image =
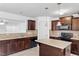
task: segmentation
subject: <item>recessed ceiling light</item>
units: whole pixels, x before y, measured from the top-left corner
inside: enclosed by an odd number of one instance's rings
[[[4,25],[5,23],[4,22],[0,22],[0,25]]]

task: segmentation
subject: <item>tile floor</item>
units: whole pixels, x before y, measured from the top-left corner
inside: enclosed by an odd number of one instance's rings
[[[29,49],[16,53],[9,55],[10,56],[39,56],[39,47],[35,47],[30,49]],[[70,55],[72,56],[76,56],[78,55],[72,54]]]
[[[29,49],[16,53],[9,55],[10,56],[39,56],[39,47],[35,47],[30,49]]]

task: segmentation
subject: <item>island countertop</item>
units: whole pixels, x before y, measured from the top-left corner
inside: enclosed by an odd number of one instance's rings
[[[63,49],[69,46],[70,44],[71,46],[71,42],[61,41],[61,40],[49,39],[39,39],[41,40],[36,40],[36,42],[37,42],[51,46],[58,48]]]

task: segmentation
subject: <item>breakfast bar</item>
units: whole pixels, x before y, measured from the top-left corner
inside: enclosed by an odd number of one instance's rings
[[[36,40],[37,43],[39,43],[39,55],[42,56],[70,56],[71,52],[71,42],[67,42],[59,40],[51,39],[53,40],[49,39],[45,40],[47,39],[39,39],[41,40]]]

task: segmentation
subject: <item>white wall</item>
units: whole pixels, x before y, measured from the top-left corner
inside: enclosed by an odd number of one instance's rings
[[[26,31],[26,24],[24,23],[20,23],[16,25],[10,25],[6,26],[6,33],[25,33]]]
[[[20,21],[20,23],[17,24],[19,25],[13,24],[15,25],[5,25],[1,27],[0,26],[1,30],[0,33],[25,33],[26,32],[28,27],[28,22],[27,24],[28,20],[35,20],[36,22],[36,30],[38,25],[37,24],[37,19],[36,18],[23,16],[10,13],[6,12],[0,12],[0,18],[3,19],[10,21],[12,21],[10,20],[14,21],[18,22],[16,20]],[[22,21],[23,22],[21,22],[21,21]],[[3,31],[2,32],[2,30],[3,30]]]
[[[4,25],[0,25],[0,32],[1,34],[6,32],[6,26]]]
[[[8,20],[8,21],[14,21],[18,23],[17,25],[15,23],[14,25],[7,25],[6,23],[5,25],[2,26],[0,26],[0,34],[2,34],[2,33],[25,33],[26,32],[26,29],[27,27],[26,27],[26,20],[27,20],[27,17],[24,16],[21,16],[21,15],[16,15],[17,14],[7,13],[7,12],[0,12],[0,19]],[[16,20],[18,20],[18,22]],[[20,22],[20,23],[19,23]]]
[[[50,17],[47,17],[43,16],[45,17],[41,16],[43,17],[38,17],[38,39],[49,39],[49,23]]]
[[[0,34],[5,33],[25,33],[26,31],[26,24],[24,23],[20,23],[16,25],[0,25]]]
[[[41,28],[40,31],[42,31],[43,34],[42,27],[44,30],[47,30],[49,28],[49,31],[51,29],[51,20],[57,20],[57,18],[51,18],[51,19],[49,19],[48,23],[49,25],[48,26],[44,24],[46,24],[46,20],[45,19],[46,19],[45,16],[44,17],[43,16],[42,17],[39,17],[37,18],[37,17],[34,18],[34,17],[26,17],[26,16],[16,15],[16,14],[8,13],[8,12],[0,12],[0,18],[6,19],[5,20],[8,19],[9,21],[14,20],[15,21],[17,20],[20,21],[21,23],[18,24],[18,25],[16,25],[14,24],[14,25],[3,25],[3,26],[0,26],[0,33],[23,33],[26,32],[27,29],[28,28],[28,23],[27,22],[28,20],[35,20],[36,21],[36,28],[38,30],[39,27],[38,27],[38,20],[39,20],[39,25]],[[44,28],[44,27],[46,27]],[[22,21],[22,22],[21,22]],[[49,26],[49,27],[48,26]],[[48,28],[47,27],[48,27]],[[47,35],[47,34],[46,34]]]
[[[17,20],[22,20],[22,21],[27,19],[26,16],[19,15],[11,13],[6,12],[2,12],[1,10],[0,14],[0,18],[4,18]]]

